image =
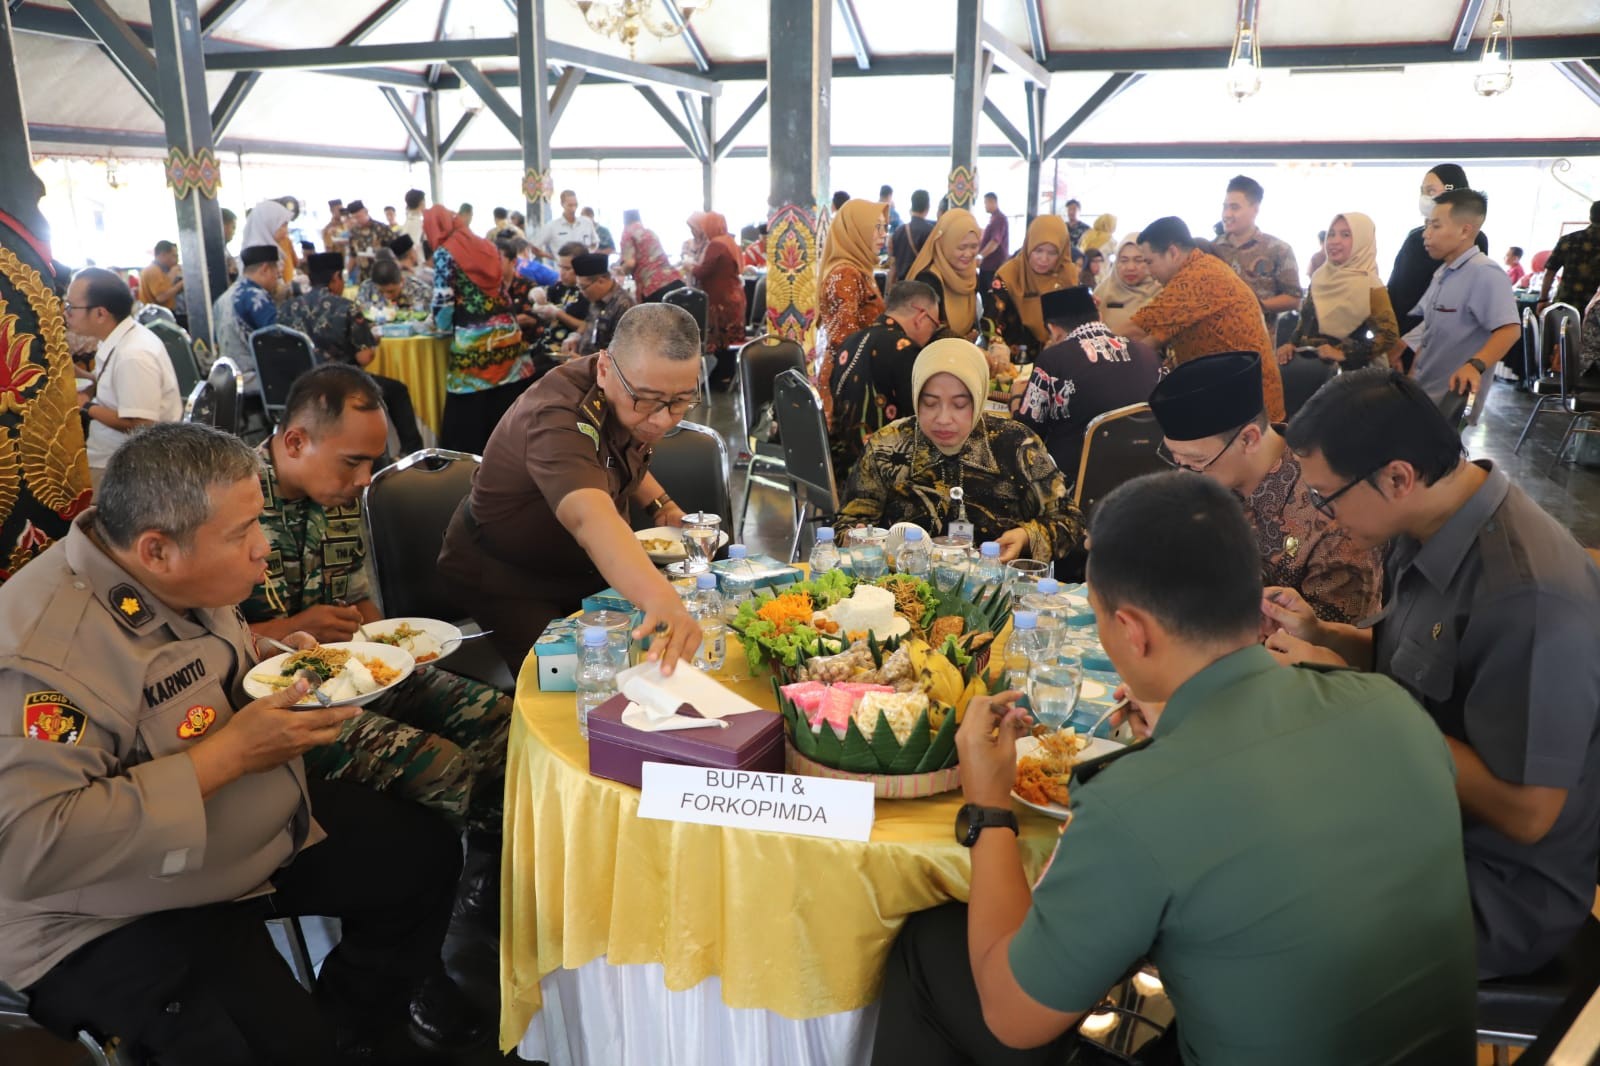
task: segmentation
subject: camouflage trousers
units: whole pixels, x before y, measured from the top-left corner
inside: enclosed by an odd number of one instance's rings
[[[422,667],[394,691],[364,708],[362,713],[345,724],[338,740],[305,753],[306,771],[326,779],[352,781],[385,792],[393,792],[442,813],[456,826],[498,835],[502,828],[506,747],[512,711],[512,698],[496,689],[439,669]]]

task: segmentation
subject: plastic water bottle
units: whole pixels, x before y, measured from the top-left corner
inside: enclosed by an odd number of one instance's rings
[[[997,587],[1005,583],[1006,577],[1006,568],[1000,560],[1000,549],[997,541],[987,541],[981,545],[979,558],[971,569],[971,580],[970,595],[977,596],[980,589]]]
[[[817,529],[816,539],[809,558],[810,570],[813,578],[839,568],[841,558],[835,543],[835,532],[831,527],[823,526]]]
[[[1050,657],[1049,636],[1038,628],[1038,617],[1033,611],[1015,611],[1012,617],[1013,631],[1005,651],[1005,667],[1007,688],[1027,692],[1030,668],[1036,663],[1043,662]]]
[[[1066,640],[1069,605],[1060,592],[1059,582],[1052,578],[1043,578],[1037,583],[1035,591],[1024,596],[1021,602],[1022,609],[1036,613],[1038,619],[1037,628],[1047,636],[1052,650],[1059,647]]]
[[[897,570],[901,573],[927,580],[931,570],[931,552],[921,529],[910,529],[905,532],[904,541],[899,551],[896,562]]]
[[[748,560],[748,548],[741,544],[729,545],[727,564],[721,576],[722,595],[726,617],[731,619],[745,602],[751,598],[756,588],[756,571]]]
[[[725,662],[727,628],[723,611],[722,599],[717,589],[717,580],[715,574],[705,573],[698,576],[696,590],[688,599],[689,612],[698,620],[702,631],[702,640],[693,663],[699,669],[710,672],[721,670]]]
[[[576,683],[577,695],[577,716],[580,735],[588,738],[588,715],[616,695],[616,657],[611,647],[608,631],[599,627],[587,627],[583,631]]]

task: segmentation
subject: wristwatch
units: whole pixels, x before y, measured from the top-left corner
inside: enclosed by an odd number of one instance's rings
[[[673,502],[670,498],[668,494],[664,492],[645,506],[651,518],[656,517],[663,510]]]
[[[1468,360],[1466,365],[1471,367],[1478,371],[1481,375],[1487,372],[1486,364],[1480,358],[1474,357]]]
[[[955,837],[963,847],[973,847],[984,829],[994,827],[1009,828],[1014,834],[1018,833],[1018,823],[1015,815],[1010,809],[985,807],[973,804],[965,804],[958,810],[955,822]]]

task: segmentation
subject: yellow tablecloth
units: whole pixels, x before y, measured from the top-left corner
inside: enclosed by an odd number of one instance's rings
[[[365,368],[371,373],[400,381],[408,387],[417,416],[438,435],[440,430],[446,391],[445,380],[450,344],[450,337],[425,337],[381,338],[376,358]]]
[[[863,1008],[877,997],[887,953],[906,915],[952,899],[968,899],[971,862],[952,834],[960,792],[923,800],[877,800],[872,838],[866,844],[638,818],[638,789],[588,775],[587,745],[577,732],[574,693],[540,693],[531,654],[519,679],[508,752],[501,942],[501,1048],[514,1048],[541,1006],[540,979],[558,968],[577,968],[604,954],[612,965],[661,963],[669,989],[688,989],[719,974],[728,1007],[768,1009],[790,1018],[808,1018]],[[1058,838],[1059,822],[1021,811],[1023,849],[1031,880],[1041,868]],[[772,706],[770,680],[762,678],[729,685],[751,699]],[[729,676],[748,671],[741,648],[729,641]]]

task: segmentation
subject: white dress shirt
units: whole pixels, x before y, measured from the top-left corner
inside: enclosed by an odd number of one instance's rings
[[[130,318],[125,319],[98,347],[96,358],[97,380],[95,404],[113,410],[119,418],[143,419],[155,422],[176,422],[182,417],[183,401],[171,361],[163,342],[151,331]],[[86,445],[90,468],[103,469],[114,451],[129,435],[91,419]]]

